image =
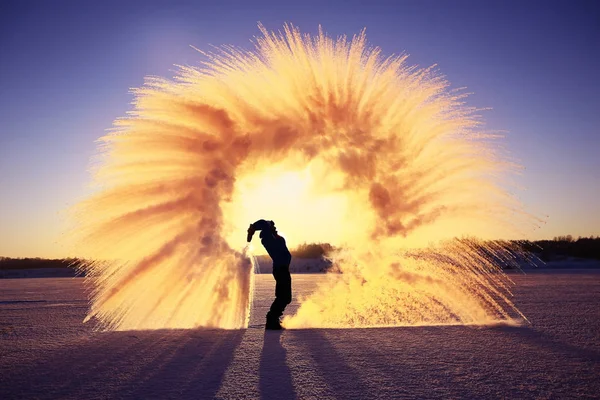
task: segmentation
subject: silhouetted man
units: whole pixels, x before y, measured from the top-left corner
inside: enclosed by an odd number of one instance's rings
[[[247,241],[250,242],[255,231],[261,231],[260,236],[262,244],[267,251],[273,262],[273,275],[276,281],[275,298],[266,317],[266,329],[282,329],[279,318],[281,317],[286,307],[291,301],[292,297],[291,284],[291,276],[289,270],[291,259],[291,254],[288,249],[284,238],[278,235],[274,222],[261,219],[250,225],[248,229]]]

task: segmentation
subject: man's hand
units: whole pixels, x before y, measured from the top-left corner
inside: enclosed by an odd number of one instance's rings
[[[247,231],[247,242],[251,242],[252,237],[256,230],[252,224],[251,223]]]

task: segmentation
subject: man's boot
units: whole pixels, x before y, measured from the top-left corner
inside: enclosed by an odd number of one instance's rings
[[[267,314],[265,329],[270,330],[280,330],[284,329],[281,325],[279,319],[271,316]]]

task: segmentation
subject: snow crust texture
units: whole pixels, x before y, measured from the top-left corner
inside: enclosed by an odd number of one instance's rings
[[[530,326],[515,327],[503,326],[478,327],[454,326],[354,329],[313,329],[266,332],[262,329],[263,318],[272,299],[273,279],[267,275],[257,276],[255,301],[252,311],[251,328],[238,330],[211,329],[95,332],[92,325],[82,323],[88,309],[87,294],[81,278],[0,279],[0,399],[132,399],[136,398],[195,399],[215,398],[230,399],[340,399],[373,398],[383,399],[516,398],[599,398],[600,387],[600,271],[553,272],[511,276],[515,282],[515,303],[531,322]],[[295,300],[286,312],[291,314],[298,305],[297,296],[310,294],[324,275],[293,275]]]

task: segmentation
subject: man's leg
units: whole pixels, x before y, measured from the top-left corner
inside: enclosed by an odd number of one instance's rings
[[[276,281],[275,298],[270,308],[270,310],[267,314],[267,324],[279,325],[279,319],[283,313],[286,307],[291,301],[292,294],[291,291],[291,276],[289,272],[289,267],[287,268],[274,268],[273,274]]]

